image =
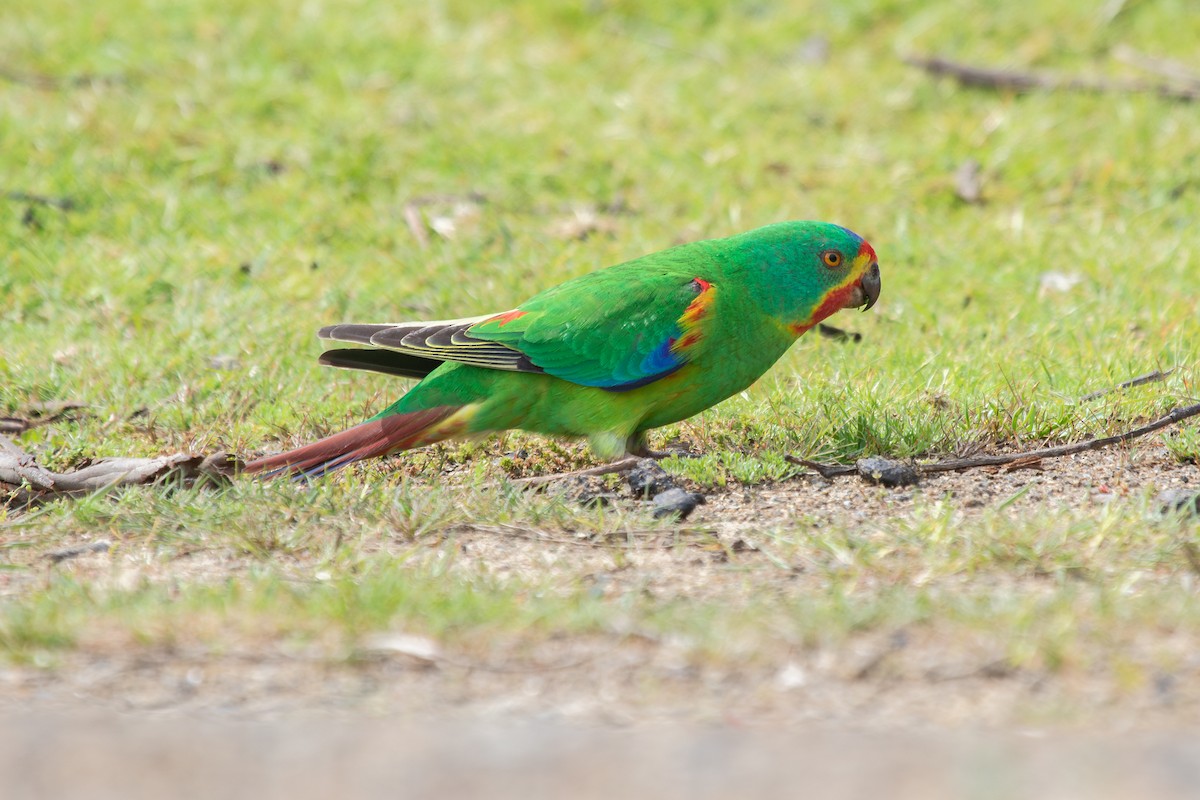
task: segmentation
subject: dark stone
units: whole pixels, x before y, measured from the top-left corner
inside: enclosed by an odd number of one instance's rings
[[[647,458],[639,461],[636,466],[625,473],[625,480],[635,496],[640,499],[654,498],[661,493],[677,486],[671,477],[655,460]]]
[[[585,507],[610,506],[617,498],[615,494],[607,491],[604,482],[598,478],[587,476],[578,476],[568,480],[562,488],[564,497]]]
[[[1192,490],[1180,489],[1170,489],[1160,493],[1157,498],[1161,513],[1167,514],[1174,513],[1187,513],[1200,514],[1200,494]]]
[[[656,518],[661,518],[677,514],[679,519],[686,519],[698,505],[705,502],[704,496],[700,494],[689,492],[677,487],[673,487],[656,495],[653,500],[654,509],[652,514]]]
[[[869,482],[891,487],[914,485],[919,482],[919,476],[915,469],[907,463],[876,456],[858,460],[855,465],[859,475]]]

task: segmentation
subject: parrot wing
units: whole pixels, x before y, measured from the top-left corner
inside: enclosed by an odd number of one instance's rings
[[[661,268],[633,262],[626,269],[612,268],[575,279],[540,294],[517,308],[500,314],[439,322],[331,326],[320,330],[320,337],[389,349],[405,360],[390,368],[388,358],[364,359],[359,363],[347,363],[346,351],[331,351],[343,355],[323,362],[415,376],[422,367],[448,361],[501,370],[544,373],[581,385],[621,392],[649,384],[679,369],[696,355],[717,287],[675,264]]]

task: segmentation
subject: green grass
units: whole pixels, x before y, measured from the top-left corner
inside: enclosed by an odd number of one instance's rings
[[[973,0],[701,3],[313,3],[115,0],[91,4],[9,0],[0,15],[0,191],[71,198],[67,211],[15,199],[0,199],[0,416],[51,400],[87,403],[81,415],[26,432],[18,442],[52,469],[103,456],[281,449],[360,420],[405,390],[402,381],[319,369],[314,329],[331,321],[461,316],[502,309],[566,278],[685,240],[723,235],[788,218],[828,218],[866,234],[880,255],[884,295],[873,312],[832,320],[864,335],[857,345],[807,336],[752,390],[660,434],[702,455],[667,467],[704,488],[785,483],[797,473],[784,454],[841,461],[869,454],[929,457],[979,446],[1020,448],[1117,432],[1195,398],[1200,334],[1200,134],[1195,107],[1144,94],[1012,94],[960,89],[902,64],[904,53],[936,53],[989,65],[1120,76],[1137,74],[1110,55],[1117,44],[1193,63],[1200,22],[1186,0],[1109,4],[1048,0],[1034,9]],[[729,596],[595,595],[578,571],[480,576],[475,568],[438,572],[428,559],[469,530],[528,531],[601,543],[619,571],[628,543],[682,536],[680,565],[709,533],[654,520],[645,506],[585,507],[558,496],[530,496],[508,488],[504,476],[562,470],[588,463],[581,448],[516,434],[488,442],[441,446],[390,465],[367,465],[308,489],[242,483],[218,492],[166,493],[149,488],[0,516],[0,654],[22,661],[86,644],[93,627],[155,647],[196,619],[194,636],[355,637],[395,625],[467,639],[612,633],[618,619],[688,633],[714,655],[741,625],[751,645],[772,652],[773,631],[796,643],[918,624],[949,633],[991,630],[1009,654],[1047,664],[1118,652],[1140,629],[1193,626],[1196,612],[1180,547],[1196,528],[1153,519],[1145,496],[1050,516],[1020,504],[959,520],[943,507],[812,532],[800,523],[760,532],[776,561],[822,565],[791,585],[763,558],[774,594],[764,600],[733,579]],[[130,587],[102,569],[42,578],[42,553],[80,539],[105,538],[147,567],[144,585]],[[955,198],[953,172],[968,158],[982,164],[985,204],[969,205]],[[1082,403],[1079,397],[1151,370],[1174,368],[1167,380]],[[1198,458],[1194,424],[1165,440],[1181,466]],[[411,203],[435,229],[423,244],[405,222]],[[828,60],[806,59],[803,44],[817,36],[828,42]],[[1044,286],[1047,272],[1079,279],[1065,292]],[[580,212],[601,220],[588,236],[575,236]],[[218,563],[192,574],[179,565],[198,555]],[[958,593],[965,575],[982,587]]]

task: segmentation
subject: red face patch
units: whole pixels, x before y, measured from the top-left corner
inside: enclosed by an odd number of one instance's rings
[[[872,246],[868,242],[864,240],[860,247],[858,255],[861,256],[865,254],[869,257],[869,261],[873,262],[877,260],[876,254]]]

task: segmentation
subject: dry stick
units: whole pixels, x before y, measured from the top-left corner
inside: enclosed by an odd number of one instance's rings
[[[240,463],[223,452],[205,457],[183,453],[155,458],[118,458],[106,459],[68,473],[54,473],[38,465],[35,460],[4,436],[0,435],[0,504],[22,506],[48,499],[86,495],[95,492],[124,486],[150,484],[166,478],[177,478],[188,484],[205,480],[223,481],[240,468]]]
[[[515,485],[525,487],[535,487],[556,481],[575,477],[598,476],[621,472],[633,468],[642,458],[637,456],[630,456],[611,463],[575,471],[516,479],[511,482]]]
[[[111,548],[111,543],[107,540],[99,540],[95,542],[64,548],[45,554],[45,558],[55,564],[84,555],[94,553],[107,553]]]
[[[1084,402],[1099,398],[1118,391],[1143,385],[1149,383],[1163,380],[1174,372],[1174,367],[1165,371],[1157,370],[1130,379],[1112,387],[1091,392],[1080,397],[1078,402]]]
[[[1000,466],[1022,461],[1031,462],[1043,459],[1055,458],[1098,449],[1125,442],[1145,435],[1200,414],[1200,403],[1175,409],[1165,416],[1144,426],[1112,436],[1092,439],[1072,444],[1016,453],[991,455],[914,465],[917,471],[924,474],[952,471],[960,471],[989,466]],[[825,464],[785,455],[787,461],[814,469],[824,477],[829,478],[857,473],[857,467],[850,465]]]
[[[822,477],[827,479],[858,473],[856,465],[828,464],[798,457],[785,453],[784,458],[787,462],[814,470]]]
[[[1182,86],[1166,82],[1092,79],[1043,73],[987,68],[952,61],[941,57],[910,56],[904,58],[905,63],[918,67],[933,75],[952,77],[965,87],[996,89],[1024,92],[1040,90],[1063,90],[1100,93],[1111,92],[1142,93],[1154,93],[1164,98],[1189,102],[1200,101],[1200,86]]]

